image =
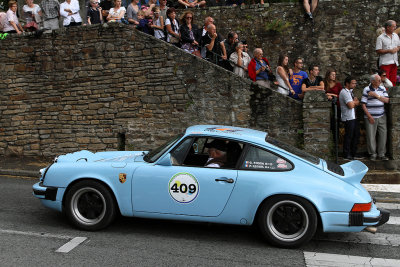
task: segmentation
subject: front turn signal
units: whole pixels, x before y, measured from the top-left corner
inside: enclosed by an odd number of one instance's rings
[[[350,211],[355,212],[367,212],[371,210],[372,202],[368,203],[358,203],[354,204],[352,210]]]

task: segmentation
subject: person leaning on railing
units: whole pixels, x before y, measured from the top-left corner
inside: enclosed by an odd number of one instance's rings
[[[17,2],[12,0],[13,1],[9,1],[8,5],[9,7],[8,11],[6,13],[6,20],[4,26],[3,32],[6,33],[15,33],[20,34],[24,31],[20,23],[19,22],[17,15],[16,17],[17,9],[18,9]]]

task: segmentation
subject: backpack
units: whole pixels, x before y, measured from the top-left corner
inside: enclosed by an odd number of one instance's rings
[[[7,16],[5,12],[0,12],[0,31],[1,33],[4,29],[4,27],[6,23],[6,18]]]

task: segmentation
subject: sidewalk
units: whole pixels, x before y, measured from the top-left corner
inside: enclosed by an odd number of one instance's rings
[[[47,166],[53,162],[53,159],[40,158],[36,157],[8,157],[0,159],[0,175],[20,176],[25,177],[39,178],[39,170]],[[373,184],[400,184],[400,172],[394,168],[394,162],[388,161],[385,162],[381,161],[376,161],[362,160],[362,162],[368,166],[369,170],[367,174],[362,181],[362,183]],[[339,165],[348,162],[346,161],[339,161]]]

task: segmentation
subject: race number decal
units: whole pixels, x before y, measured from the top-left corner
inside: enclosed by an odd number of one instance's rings
[[[191,174],[183,172],[175,174],[170,180],[169,183],[169,192],[172,198],[176,201],[180,203],[189,203],[195,200],[198,195],[199,191],[199,185],[196,178]]]

